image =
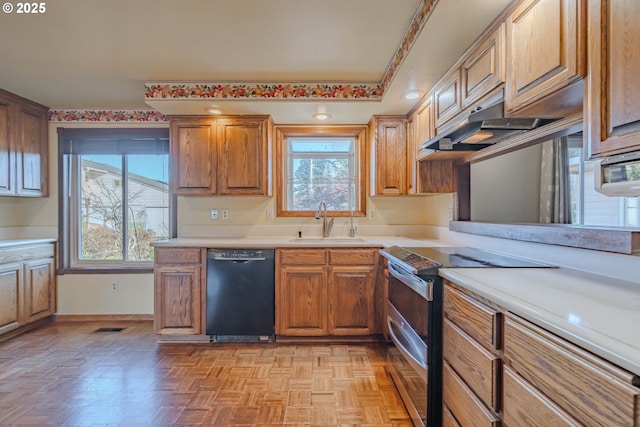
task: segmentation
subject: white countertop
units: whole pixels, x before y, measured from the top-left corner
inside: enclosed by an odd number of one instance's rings
[[[640,284],[565,268],[497,269],[493,268],[455,269],[441,269],[440,275],[526,319],[590,351],[635,374],[640,376]]]
[[[330,238],[312,237],[297,238],[287,237],[241,237],[235,238],[231,237],[177,238],[154,242],[151,246],[160,247],[193,247],[216,248],[291,248],[314,247],[385,247],[396,245],[408,247],[413,246],[443,246],[443,242],[435,240],[395,236],[359,236],[355,238],[341,237]]]

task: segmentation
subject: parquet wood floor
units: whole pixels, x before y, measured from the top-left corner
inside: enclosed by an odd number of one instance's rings
[[[412,425],[385,367],[384,344],[359,344],[351,345],[262,343],[158,344],[150,322],[55,322],[0,344],[0,426],[154,426],[262,426],[277,425],[300,426],[381,426],[408,427]],[[99,327],[124,327],[122,332],[95,333]]]

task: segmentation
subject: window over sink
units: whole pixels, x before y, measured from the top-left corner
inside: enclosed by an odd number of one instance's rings
[[[277,148],[277,181],[278,195],[277,200],[278,216],[313,216],[321,202],[326,202],[328,214],[332,216],[364,216],[364,150],[366,126],[336,126],[332,127],[300,126],[283,126],[276,128]]]
[[[126,270],[151,268],[153,260],[153,249],[149,243],[170,237],[169,152],[168,144],[169,136],[168,129],[60,129],[59,134],[59,165],[61,188],[60,194],[61,266],[62,271],[99,269],[104,270]]]

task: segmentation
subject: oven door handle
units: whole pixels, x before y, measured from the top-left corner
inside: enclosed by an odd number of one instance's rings
[[[425,281],[412,274],[404,273],[392,264],[389,262],[387,269],[392,276],[406,285],[428,301],[433,301],[433,281],[429,280]]]
[[[428,367],[424,364],[419,361],[406,347],[395,333],[396,323],[391,317],[387,317],[387,321],[388,331],[394,344],[395,344],[398,349],[407,359],[410,365],[412,365],[414,369],[425,382],[427,381],[427,373]]]

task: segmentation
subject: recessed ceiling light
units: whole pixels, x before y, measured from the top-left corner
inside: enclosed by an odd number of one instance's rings
[[[423,93],[422,91],[415,89],[411,89],[413,90],[409,90],[404,93],[404,98],[408,100],[413,100],[417,99],[421,97]]]
[[[212,115],[219,115],[222,113],[220,109],[217,107],[207,107],[206,109],[205,107],[205,112]]]
[[[319,105],[316,113],[312,115],[313,118],[317,120],[327,120],[331,118],[332,117],[328,112],[327,114],[326,107],[323,105]]]

